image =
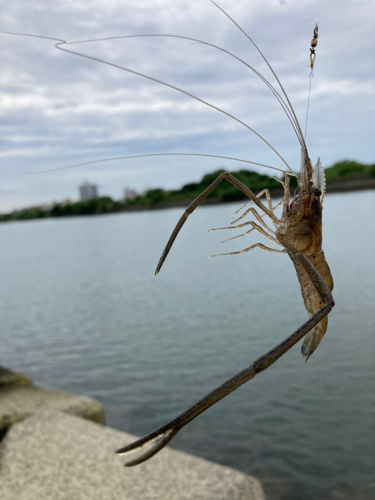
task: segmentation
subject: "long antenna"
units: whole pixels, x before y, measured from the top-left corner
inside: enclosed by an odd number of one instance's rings
[[[314,29],[313,33],[313,37],[311,41],[310,54],[310,67],[311,69],[309,79],[310,79],[309,84],[308,96],[307,107],[306,117],[305,130],[304,138],[306,142],[307,134],[307,129],[309,109],[311,89],[312,78],[314,77],[313,70],[316,56],[315,49],[318,43],[318,26],[316,23]]]

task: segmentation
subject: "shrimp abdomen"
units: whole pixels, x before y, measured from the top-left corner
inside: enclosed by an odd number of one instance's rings
[[[309,278],[305,270],[293,254],[289,254],[294,264],[300,285],[305,307],[308,313],[309,317],[311,317],[324,306],[321,297]],[[328,324],[328,318],[325,317],[311,330],[306,334],[301,350],[301,356],[308,358],[317,348],[325,334]],[[333,289],[333,281],[330,269],[325,259],[324,253],[321,249],[321,251],[308,258],[319,273],[330,291]]]

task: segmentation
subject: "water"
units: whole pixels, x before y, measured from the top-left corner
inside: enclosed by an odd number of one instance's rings
[[[306,317],[294,269],[287,256],[255,250],[240,256],[205,259],[205,255],[247,247],[260,236],[242,238],[216,248],[216,243],[228,236],[226,232],[206,232],[207,228],[226,226],[238,205],[203,207],[190,217],[158,278],[153,275],[159,256],[182,209],[137,213],[10,223],[0,225],[1,265],[0,303],[1,347],[0,364],[30,376],[36,384],[92,396],[104,405],[108,425],[138,435],[147,433],[171,419],[292,332]],[[375,366],[374,247],[373,214],[375,191],[329,195],[324,202],[324,247],[335,281],[334,296],[337,304],[329,317],[329,329],[324,341],[305,366],[299,355],[299,346],[294,348],[276,364],[189,424],[172,442],[171,446],[255,475],[263,481],[269,498],[308,499],[326,498],[337,488],[360,492],[368,499],[375,493],[375,414],[374,381]]]

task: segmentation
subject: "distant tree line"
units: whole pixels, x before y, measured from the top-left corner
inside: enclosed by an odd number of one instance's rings
[[[169,202],[195,198],[214,181],[223,170],[218,170],[204,176],[200,182],[187,184],[178,190],[164,190],[160,188],[151,189],[131,200],[117,201],[105,196],[83,202],[70,202],[56,203],[51,207],[32,207],[14,211],[7,214],[0,214],[0,222],[16,220],[25,220],[52,217],[59,217],[101,214],[120,212],[131,206],[138,206],[153,205],[164,202]],[[367,165],[349,160],[345,160],[335,163],[332,167],[325,169],[327,184],[346,178],[358,178],[375,177],[375,164]],[[247,170],[242,170],[231,173],[256,193],[266,188],[270,190],[280,189],[281,185],[278,181],[271,177]],[[220,202],[228,202],[244,199],[246,195],[230,184],[223,181],[208,197],[214,197]],[[291,187],[297,186],[295,178],[291,176]]]
[[[51,207],[47,208],[43,207],[32,207],[14,211],[14,212],[0,215],[0,221],[20,220],[24,220],[53,217],[102,214],[122,211],[124,203],[120,201],[115,201],[106,196],[82,202],[70,202],[56,203]]]
[[[147,190],[147,192],[125,203],[135,205],[146,205],[158,203],[188,199],[194,199],[216,179],[224,170],[221,169],[205,175],[199,183],[192,183],[185,185],[180,190],[164,190],[160,188]],[[262,175],[248,170],[242,170],[231,173],[237,178],[246,185],[256,192],[266,188],[271,190],[282,186],[274,179],[266,175]],[[208,196],[216,198],[221,202],[225,202],[234,201],[245,198],[244,194],[232,185],[224,181]]]
[[[343,160],[338,162],[337,162],[332,166],[326,169],[325,170],[326,179],[327,183],[334,182],[344,178],[358,178],[375,177],[375,164],[362,164],[357,162],[353,160]]]

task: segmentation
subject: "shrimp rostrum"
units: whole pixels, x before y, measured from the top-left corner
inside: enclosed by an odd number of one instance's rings
[[[247,66],[258,75],[268,87],[282,106],[298,139],[301,150],[301,162],[300,171],[298,175],[287,165],[284,181],[280,181],[284,189],[284,197],[282,202],[282,213],[280,217],[276,216],[269,191],[267,189],[257,194],[228,172],[223,173],[192,202],[178,221],[160,258],[155,274],[158,274],[179,232],[190,215],[209,194],[223,181],[229,182],[241,191],[249,198],[249,202],[243,207],[244,213],[231,223],[230,228],[250,226],[250,230],[245,232],[258,231],[277,245],[279,249],[270,248],[263,244],[256,243],[241,251],[223,255],[230,255],[242,253],[258,248],[268,251],[286,253],[290,258],[295,268],[300,285],[303,299],[309,318],[305,323],[283,341],[219,387],[214,390],[171,422],[129,445],[117,450],[118,455],[126,455],[135,451],[139,451],[138,457],[124,464],[129,467],[141,463],[153,456],[169,442],[181,428],[207,409],[246,382],[271,365],[304,337],[300,353],[307,360],[319,345],[327,329],[327,316],[335,304],[331,292],[333,288],[333,280],[322,249],[322,204],[326,186],[323,168],[319,159],[313,168],[297,117],[286,93],[274,71],[262,53],[252,40],[227,13],[217,6],[242,32],[258,51],[268,66],[276,80],[280,90],[276,90],[269,82],[252,67]],[[291,175],[297,177],[297,193],[294,200],[290,199],[289,179]],[[317,44],[318,28],[316,25],[311,46],[314,57],[310,58],[312,71],[315,58],[315,48]],[[249,212],[255,217],[255,221],[238,224]],[[263,221],[264,217],[269,217],[274,227],[274,231]],[[281,158],[268,142],[256,132],[250,129],[262,140]],[[263,195],[266,199],[266,205],[261,200]],[[254,205],[247,209],[248,204]]]

